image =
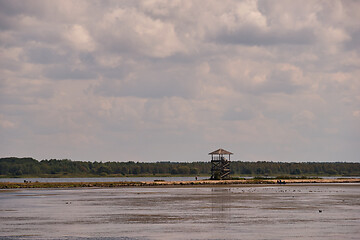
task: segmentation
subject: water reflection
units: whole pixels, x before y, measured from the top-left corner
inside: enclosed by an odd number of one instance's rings
[[[232,216],[231,216],[232,194],[231,189],[229,188],[216,187],[211,189],[211,217],[213,225],[212,227],[213,229],[217,229],[219,231],[226,231],[228,225],[231,220]]]
[[[221,212],[225,215],[222,217],[226,217],[227,213],[225,212],[231,212],[229,211],[230,207],[232,198],[232,196],[230,188],[212,188],[211,191],[211,206],[212,212]]]

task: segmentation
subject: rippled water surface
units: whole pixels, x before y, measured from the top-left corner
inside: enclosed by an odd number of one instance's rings
[[[303,185],[250,185],[211,187],[142,187],[70,189],[44,189],[0,190],[0,239],[67,239],[71,240],[116,239],[360,239],[360,184],[319,184]]]

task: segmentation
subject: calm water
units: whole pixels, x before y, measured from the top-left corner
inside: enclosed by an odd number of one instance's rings
[[[120,239],[277,239],[360,239],[360,184],[330,184],[288,185],[251,185],[211,187],[146,187],[67,189],[42,189],[0,190],[0,239],[67,239],[71,240]]]

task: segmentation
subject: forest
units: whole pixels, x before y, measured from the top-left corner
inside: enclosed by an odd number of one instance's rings
[[[74,161],[68,159],[56,160],[58,159],[43,160],[39,161],[32,158],[23,158],[10,157],[6,158],[0,158],[0,177],[76,177],[135,176],[210,176],[211,168],[211,163],[207,161],[199,162],[135,162],[131,161],[125,162],[106,162]],[[287,162],[279,162],[259,161],[255,162],[245,161],[232,161],[230,167],[232,176],[360,176],[360,163],[336,162],[303,162],[299,163]]]

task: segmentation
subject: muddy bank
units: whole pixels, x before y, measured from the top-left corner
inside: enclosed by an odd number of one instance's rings
[[[187,181],[165,181],[143,182],[28,182],[20,183],[4,182],[0,182],[0,189],[27,188],[78,188],[101,187],[125,187],[148,186],[172,186],[183,185],[187,186],[212,185],[223,185],[252,184],[278,184],[278,179],[249,179],[247,180],[209,180]],[[282,180],[282,183],[290,184],[313,183],[360,183],[360,179],[352,178],[344,178],[342,179],[286,179]]]

